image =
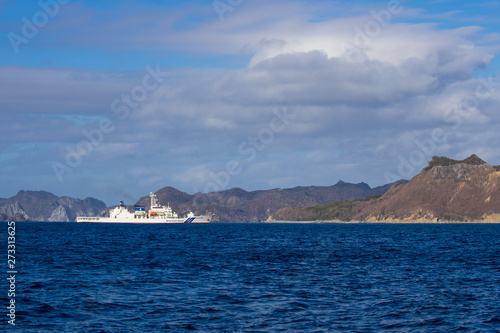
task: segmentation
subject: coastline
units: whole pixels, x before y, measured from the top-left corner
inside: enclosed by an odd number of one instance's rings
[[[352,221],[330,220],[324,220],[302,221],[266,221],[261,223],[266,223],[273,224],[271,223],[308,224],[500,224],[500,220],[486,220],[464,221],[443,221],[421,220],[421,219],[413,221],[405,220],[400,220],[392,219],[388,221]]]

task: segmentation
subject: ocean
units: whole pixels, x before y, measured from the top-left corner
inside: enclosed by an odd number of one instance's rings
[[[8,223],[2,223],[2,247],[4,251],[4,286],[0,293],[3,306],[2,328],[28,332],[322,332],[448,332],[453,331],[500,332],[500,224],[221,224],[199,225],[150,225],[51,223],[17,222],[15,228],[15,274],[7,273]],[[9,323],[9,304],[13,298],[15,303],[15,321]],[[13,274],[15,295],[8,296]]]

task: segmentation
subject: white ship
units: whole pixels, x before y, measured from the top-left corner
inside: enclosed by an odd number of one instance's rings
[[[206,215],[196,216],[191,212],[184,217],[179,217],[178,214],[173,212],[170,206],[160,206],[157,202],[155,194],[150,193],[151,203],[150,209],[146,211],[145,207],[136,205],[134,213],[129,212],[121,200],[119,206],[110,211],[110,217],[77,217],[76,220],[79,223],[126,223],[161,224],[169,223],[204,224],[210,223],[214,216],[215,215]]]

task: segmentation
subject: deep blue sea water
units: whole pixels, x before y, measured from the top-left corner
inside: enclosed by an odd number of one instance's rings
[[[199,225],[107,225],[66,223],[18,223],[16,227],[16,330],[24,332],[259,332],[449,332],[453,331],[500,332],[500,224],[389,225],[375,224],[221,224]],[[2,247],[7,254],[7,223],[2,223]],[[0,290],[2,304],[8,305],[8,282],[4,279],[4,291]],[[4,305],[0,329],[11,329]],[[4,277],[8,268],[5,258]]]

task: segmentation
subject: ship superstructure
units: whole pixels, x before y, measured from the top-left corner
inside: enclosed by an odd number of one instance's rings
[[[155,193],[150,193],[150,207],[147,211],[145,206],[136,205],[133,213],[129,212],[123,201],[120,201],[120,205],[111,210],[108,217],[77,217],[77,223],[143,223],[147,224],[158,223],[170,223],[205,224],[210,223],[214,216],[215,215],[206,215],[196,216],[191,212],[183,217],[179,217],[178,214],[173,211],[169,204],[167,206],[163,206],[158,203]]]

